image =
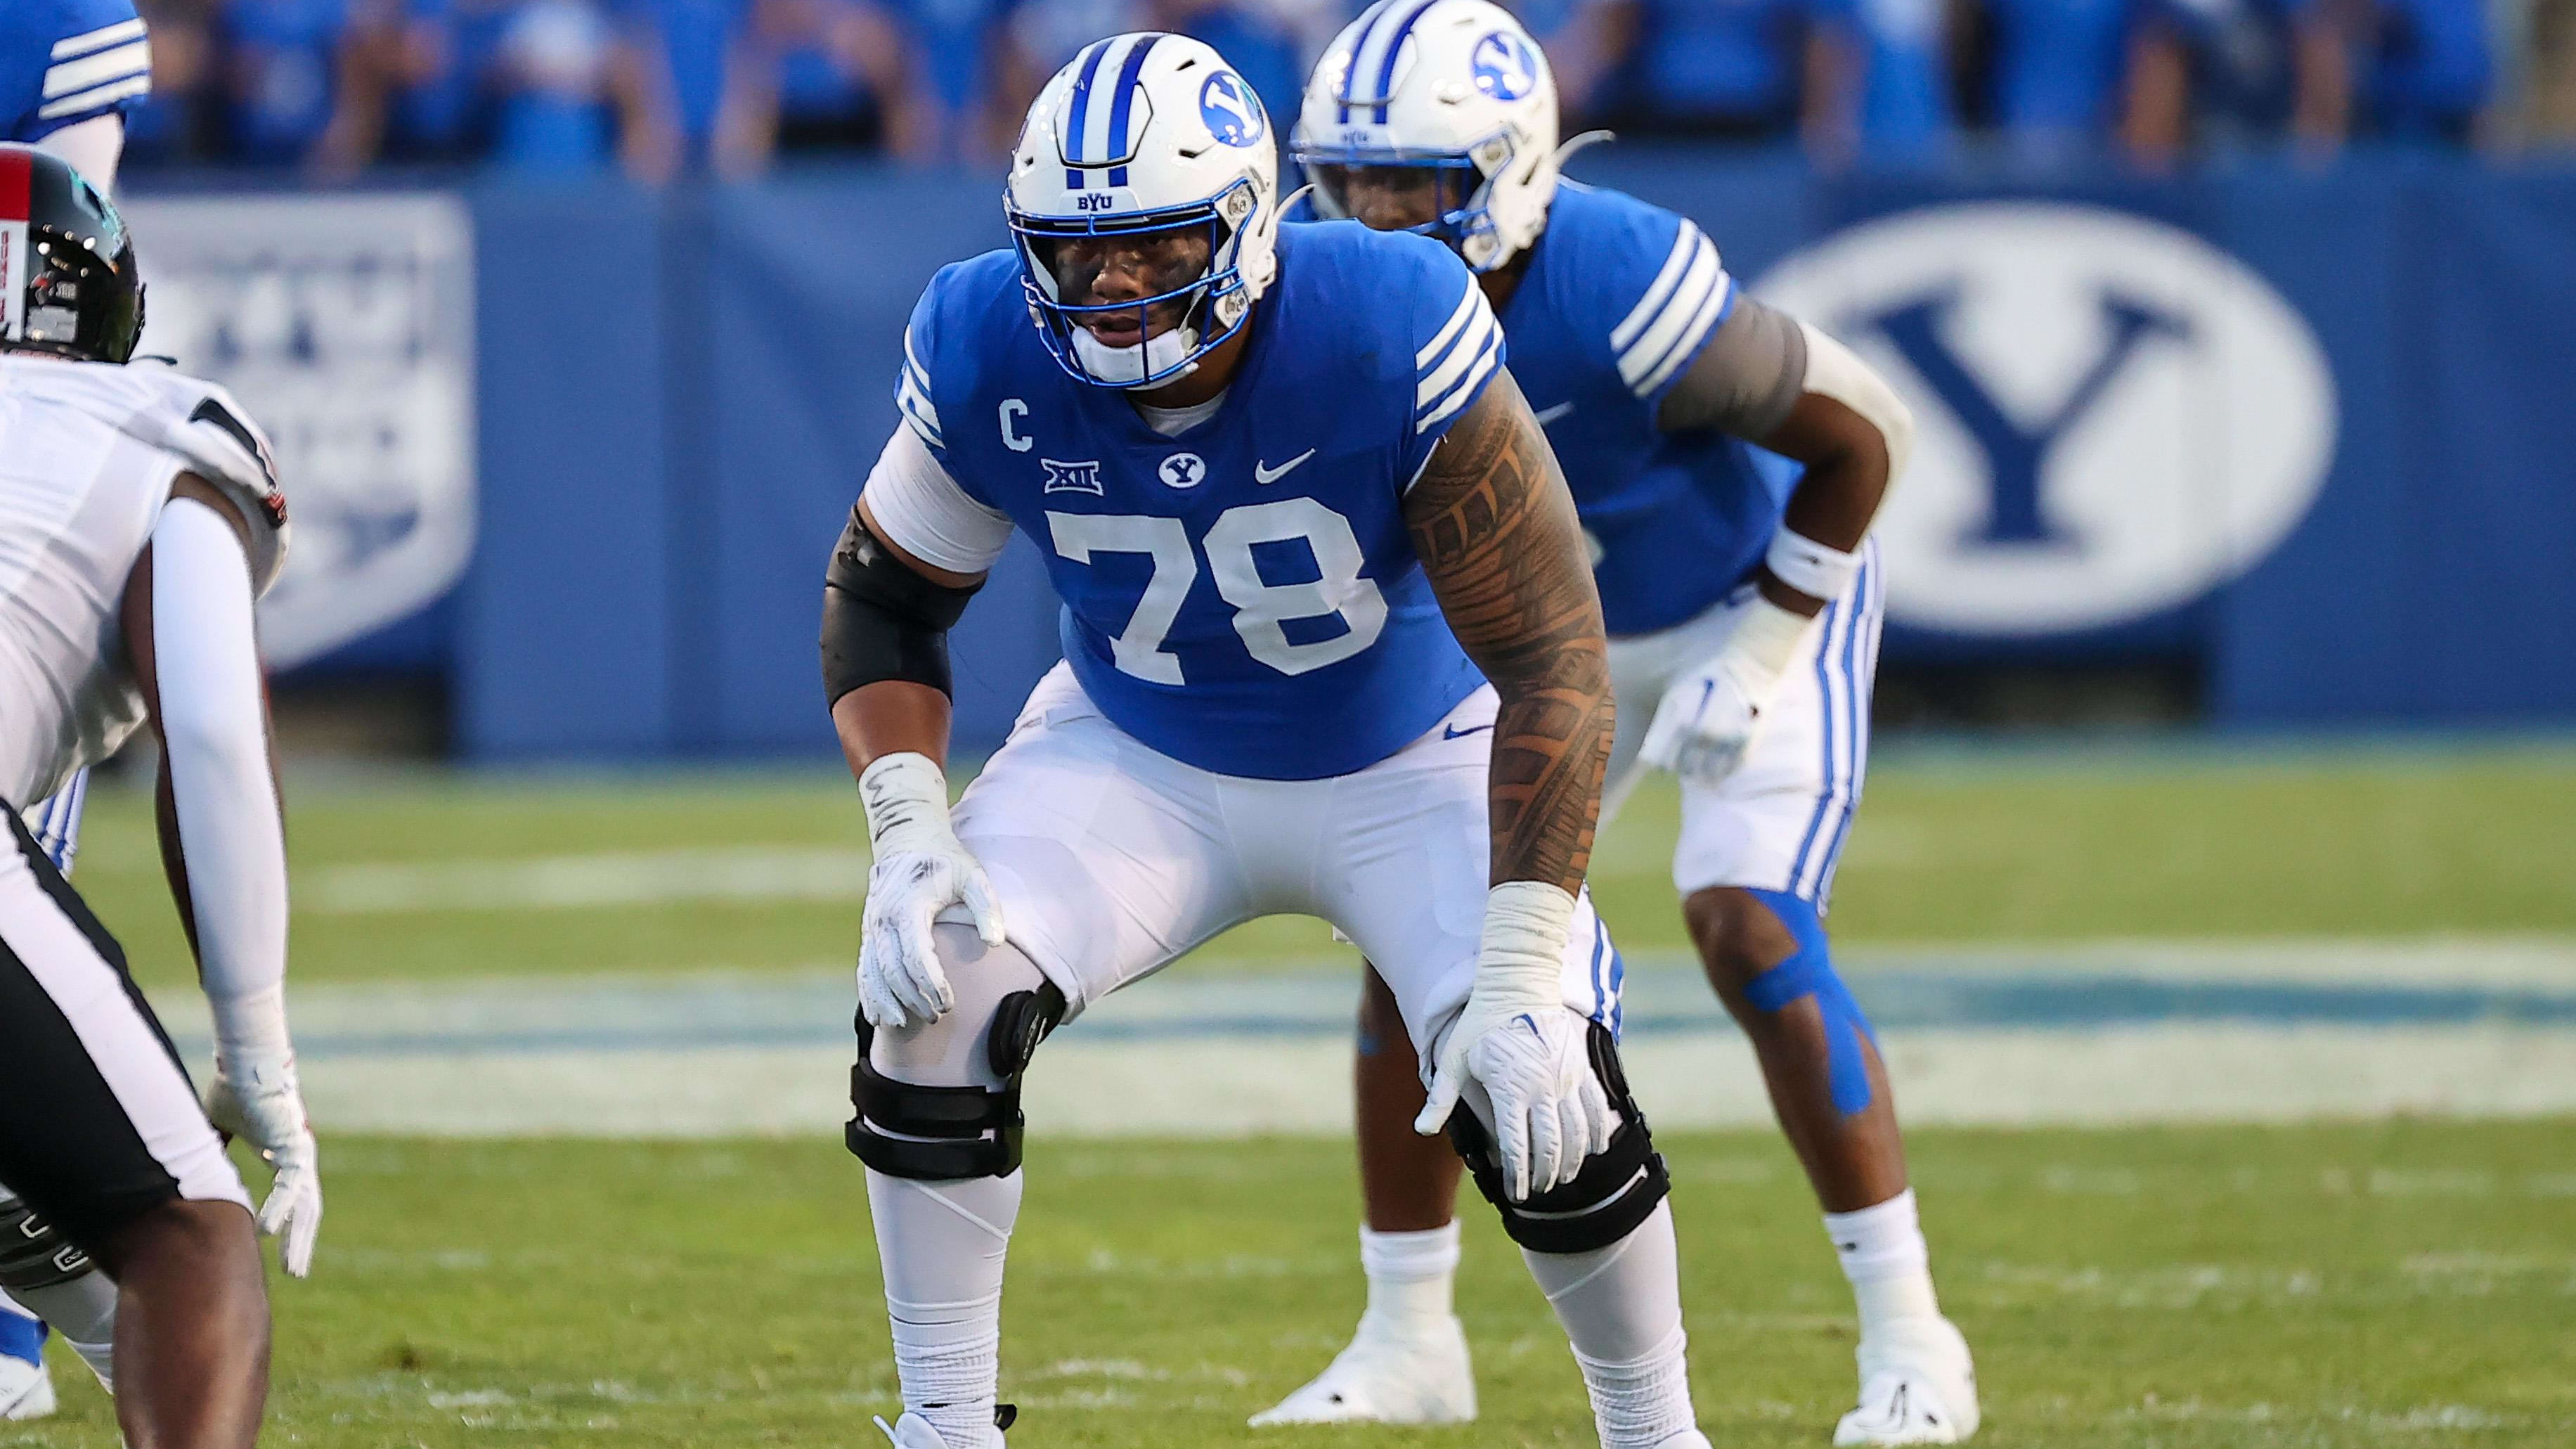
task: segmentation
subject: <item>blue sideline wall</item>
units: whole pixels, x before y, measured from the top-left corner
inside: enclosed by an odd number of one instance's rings
[[[894,417],[890,391],[909,306],[939,265],[1005,241],[989,179],[851,170],[651,197],[623,187],[476,190],[482,545],[448,622],[460,750],[475,757],[748,756],[829,752],[813,646],[821,564]],[[2186,655],[2204,663],[2216,723],[2312,725],[2567,721],[2576,708],[2576,173],[2509,173],[2421,158],[2365,160],[2322,174],[2268,168],[2158,184],[2123,178],[1872,177],[1820,180],[1795,163],[1605,147],[1576,169],[1694,216],[1747,280],[1859,223],[1981,202],[2075,204],[2179,227],[2248,266],[2306,323],[2329,362],[2338,424],[2322,487],[2284,538],[2236,576],[2114,625],[1891,628],[1890,657],[1966,659]],[[958,631],[959,741],[970,749],[998,742],[1024,690],[1054,658],[1054,611],[1035,555],[1020,542]]]

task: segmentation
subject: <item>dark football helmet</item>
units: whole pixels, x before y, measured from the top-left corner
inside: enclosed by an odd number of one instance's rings
[[[131,358],[142,330],[144,290],[126,224],[108,199],[58,156],[29,146],[0,143],[0,350],[38,351],[85,360],[122,364]]]

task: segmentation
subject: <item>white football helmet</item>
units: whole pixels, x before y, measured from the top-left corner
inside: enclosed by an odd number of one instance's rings
[[[1448,241],[1477,272],[1494,271],[1531,244],[1543,230],[1559,177],[1559,101],[1546,57],[1517,20],[1490,0],[1379,0],[1338,35],[1309,78],[1291,152],[1307,169],[1321,214],[1346,217],[1348,170],[1368,167],[1429,168],[1439,188],[1438,220],[1412,229]]]
[[[1277,158],[1268,118],[1254,90],[1214,49],[1196,39],[1165,33],[1129,33],[1094,42],[1050,80],[1032,106],[1015,150],[1005,193],[1006,212],[1019,249],[1031,311],[1052,354],[1074,377],[1105,386],[1146,389],[1177,379],[1238,330],[1276,273]],[[1204,227],[1210,240],[1206,269],[1145,298],[1108,304],[1069,304],[1061,295],[1053,251],[1070,239],[1179,230]],[[1148,338],[1147,309],[1176,301],[1183,307],[1180,324]],[[1141,339],[1133,346],[1104,345],[1085,321],[1134,330]]]

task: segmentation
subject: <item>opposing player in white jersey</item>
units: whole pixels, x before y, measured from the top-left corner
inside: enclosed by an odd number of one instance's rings
[[[1492,1175],[1503,1220],[1569,1334],[1609,1449],[1705,1449],[1691,1410],[1667,1178],[1617,1069],[1615,956],[1581,886],[1613,722],[1600,617],[1571,501],[1539,427],[1506,370],[1493,315],[1464,265],[1435,242],[1343,224],[1280,226],[1274,134],[1249,84],[1202,42],[1131,33],[1090,45],[1039,94],[1013,156],[1005,200],[1016,246],[943,269],[912,314],[898,397],[904,417],[867,482],[828,573],[822,643],[827,693],[873,834],[849,1146],[865,1163],[905,1411],[889,1431],[901,1449],[990,1449],[1013,1416],[996,1402],[1003,1261],[1021,1198],[1019,1093],[1028,1056],[1055,1023],[1244,919],[1287,912],[1328,918],[1379,960],[1410,1036],[1433,1067],[1420,1131],[1448,1130]],[[952,815],[942,770],[950,712],[945,634],[1016,528],[1039,539],[1064,610],[1064,653]]]
[[[147,96],[151,81],[149,47],[143,22],[129,0],[21,0],[0,9],[0,140],[36,144],[62,157],[103,192],[111,191],[125,142],[123,115]],[[29,1419],[53,1413],[56,1399],[41,1354],[43,1327],[0,1295],[0,1418]],[[93,1369],[106,1373],[114,1287],[93,1274],[86,1282],[78,1276],[45,1292],[62,1320],[57,1326]],[[68,876],[75,856],[87,775],[78,771],[55,795],[25,805],[27,825],[56,866]],[[0,1233],[23,1207],[0,1184]]]
[[[1296,143],[1323,212],[1444,239],[1475,269],[1507,335],[1515,373],[1548,427],[1593,546],[1620,717],[1605,805],[1615,807],[1649,765],[1682,776],[1682,826],[1672,873],[1708,977],[1756,1047],[1781,1123],[1808,1171],[1861,1314],[1859,1402],[1835,1427],[1841,1444],[1948,1443],[1974,1432],[1979,1412],[1967,1346],[1938,1310],[1882,1064],[1867,1025],[1831,970],[1821,916],[1861,784],[1883,587],[1866,531],[1910,444],[1910,418],[1883,382],[1831,337],[1740,295],[1705,235],[1681,217],[1619,194],[1560,182],[1556,98],[1544,55],[1509,14],[1484,0],[1388,0],[1363,13],[1324,55],[1306,93]],[[1402,1129],[1420,1097],[1380,972],[1367,973],[1358,1089],[1370,1304],[1353,1343],[1323,1375],[1255,1422],[1472,1418],[1475,1398],[1464,1338],[1450,1307],[1458,1165]]]
[[[13,844],[0,852],[0,1100],[0,1175],[25,1201],[0,1252],[0,1283],[46,1310],[45,1290],[92,1261],[117,1283],[118,1414],[130,1443],[215,1446],[252,1444],[265,1400],[268,1321],[254,1227],[278,1234],[289,1273],[308,1272],[321,1196],[282,1005],[286,918],[284,853],[251,608],[283,558],[286,519],[263,440],[222,390],[154,367],[127,368],[141,326],[142,290],[131,245],[115,209],[57,156],[0,144],[0,795]],[[162,740],[160,815],[165,861],[215,1019],[217,1077],[204,1107],[108,934],[27,831],[14,802],[43,797],[115,749],[147,718]],[[277,1174],[256,1220],[216,1125],[261,1150]]]

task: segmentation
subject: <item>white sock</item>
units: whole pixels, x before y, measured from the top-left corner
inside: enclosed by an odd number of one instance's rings
[[[1454,1276],[1461,1257],[1459,1224],[1455,1220],[1431,1230],[1379,1232],[1364,1226],[1359,1230],[1361,1257],[1369,1286],[1367,1317],[1382,1326],[1400,1330],[1445,1322],[1453,1313]]]
[[[1001,1292],[1008,1242],[1022,1198],[1022,1175],[932,1183],[891,1177],[870,1169],[866,1174],[903,1402],[937,1429],[950,1449],[1001,1449],[1003,1440],[993,1420],[997,1395]]]
[[[1524,1260],[1564,1326],[1587,1385],[1604,1449],[1647,1449],[1695,1425],[1686,1368],[1675,1233],[1668,1202],[1662,1204],[1630,1235],[1608,1248],[1577,1254],[1545,1254],[1523,1250]]]
[[[113,1393],[113,1339],[118,1288],[105,1274],[94,1269],[70,1281],[36,1289],[11,1289],[8,1294],[23,1308],[49,1325],[81,1358],[108,1391]]]
[[[1928,1265],[1928,1246],[1921,1232],[1914,1193],[1910,1188],[1887,1201],[1854,1212],[1823,1214],[1823,1224],[1854,1294],[1864,1342],[1903,1319],[1939,1318],[1939,1309]]]

